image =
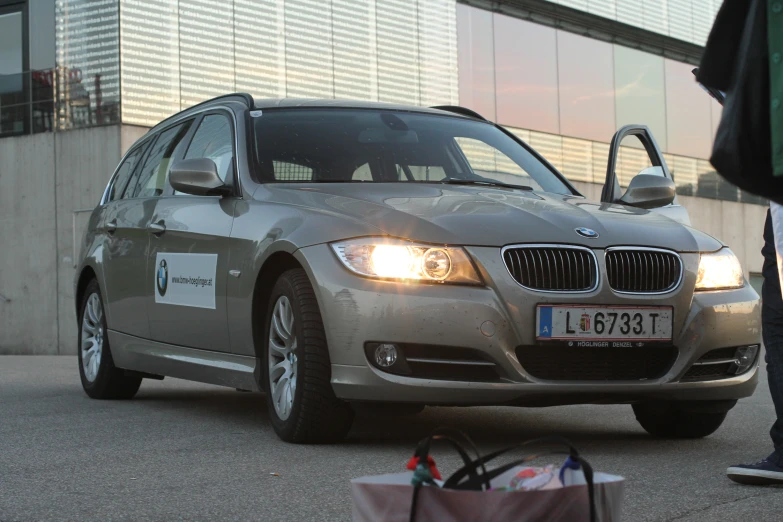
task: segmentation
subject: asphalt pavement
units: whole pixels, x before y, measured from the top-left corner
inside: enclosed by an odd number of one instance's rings
[[[221,520],[308,521],[351,520],[350,478],[402,471],[417,441],[436,426],[455,426],[469,433],[485,451],[546,434],[561,434],[572,440],[597,469],[626,477],[624,519],[630,521],[783,520],[783,488],[740,486],[724,477],[727,465],[762,458],[771,450],[767,432],[774,413],[764,374],[755,395],[738,403],[719,432],[705,439],[688,441],[655,440],[637,425],[629,406],[576,406],[536,409],[502,407],[430,408],[413,417],[359,418],[345,443],[326,446],[289,445],[278,440],[271,428],[263,395],[166,378],[163,382],[145,380],[134,401],[91,401],[80,388],[76,357],[0,356],[0,521],[35,520]],[[457,468],[456,458],[444,450],[435,456],[444,473]]]

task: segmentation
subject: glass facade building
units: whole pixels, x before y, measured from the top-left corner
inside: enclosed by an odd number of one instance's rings
[[[680,40],[704,46],[715,16],[723,0],[546,0],[553,3],[572,8]]]
[[[609,143],[615,131],[626,124],[644,124],[650,128],[665,155],[680,194],[763,204],[763,199],[739,191],[715,173],[708,160],[721,109],[695,82],[692,65],[617,44],[590,38],[552,27],[459,3],[457,10],[460,103],[509,128],[538,150],[572,181],[604,183]],[[616,171],[623,186],[648,163],[647,154],[633,137],[623,143]],[[659,1],[654,4],[665,6],[670,20],[677,20],[676,1]],[[690,27],[701,27],[706,22],[690,17]],[[586,1],[567,3],[594,11]],[[713,4],[705,1],[707,15],[714,16]],[[628,6],[618,0],[616,13]],[[689,39],[696,41],[695,33],[691,29]],[[706,21],[707,33],[712,19]],[[643,7],[649,2],[636,2]],[[673,22],[666,27],[678,26]]]
[[[334,0],[326,3],[319,0],[238,0],[217,2],[213,0],[119,0],[119,9],[122,22],[120,33],[122,119],[124,123],[151,125],[174,112],[216,95],[236,91],[248,92],[255,97],[344,98],[429,105],[458,103],[457,73],[456,6],[453,0]]]
[[[456,12],[455,0],[274,0],[0,0],[0,136],[119,123],[149,126],[178,111],[216,95],[240,91],[257,97],[344,98],[425,105],[458,103]],[[28,59],[39,32],[48,32],[51,59],[36,71]],[[46,12],[52,23],[42,24],[38,12]]]
[[[657,54],[484,9],[523,4],[528,0],[506,0],[495,2],[440,0],[115,0],[0,0],[0,136],[114,124],[150,126],[175,112],[216,95],[239,91],[259,97],[344,98],[423,105],[462,104],[511,129],[543,154],[571,180],[603,183],[609,140],[620,126],[638,122],[649,126],[666,156],[681,194],[756,203],[764,202],[723,182],[708,163],[713,135],[720,117],[720,107],[695,84],[691,65]],[[640,42],[648,32],[703,46],[721,0],[547,0],[561,6],[638,28]],[[633,142],[622,148],[618,174],[624,184],[646,164],[646,153]]]

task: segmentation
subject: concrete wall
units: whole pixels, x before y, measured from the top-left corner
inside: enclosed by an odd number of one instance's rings
[[[31,136],[0,139],[0,353],[54,354],[58,349],[57,278],[56,256],[57,252],[56,206],[54,137],[50,133]]]
[[[76,354],[76,321],[73,302],[74,261],[89,212],[73,214],[78,210],[95,208],[107,181],[125,150],[148,129],[129,126],[111,126],[57,133],[48,133],[0,140],[0,297],[0,353]],[[76,235],[73,225],[75,217]]]
[[[89,212],[73,213],[80,210],[93,208],[97,203],[108,179],[125,151],[146,132],[147,128],[124,125],[0,139],[0,354],[16,353],[39,354],[75,354],[77,333],[73,291],[74,265]],[[681,196],[680,202],[688,208],[694,226],[727,242],[741,260],[747,272],[761,272],[762,232],[766,208],[762,206]],[[598,201],[602,187],[598,184],[576,183],[578,189],[591,200]]]

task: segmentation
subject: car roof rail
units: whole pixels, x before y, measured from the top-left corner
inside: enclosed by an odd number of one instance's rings
[[[445,105],[441,106],[434,106],[430,107],[430,108],[454,113],[469,117],[485,121],[489,121],[478,113],[470,109],[461,106]]]
[[[229,94],[221,95],[204,101],[177,112],[174,114],[156,124],[153,128],[157,127],[171,119],[182,115],[194,109],[219,101],[239,101],[245,104],[249,109],[253,108],[255,103],[253,97],[248,93],[231,93]]]

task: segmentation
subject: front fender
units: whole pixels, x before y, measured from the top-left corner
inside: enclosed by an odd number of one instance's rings
[[[232,349],[234,353],[251,356],[255,354],[253,334],[253,301],[255,288],[263,269],[272,256],[284,254],[304,265],[305,261],[295,254],[299,249],[309,246],[353,237],[382,234],[378,229],[355,218],[328,211],[268,201],[240,201],[237,206],[230,242],[229,265],[230,275],[227,286],[227,310]]]

